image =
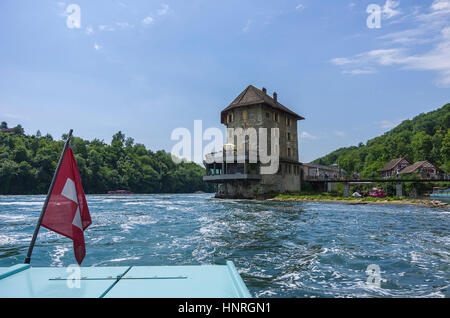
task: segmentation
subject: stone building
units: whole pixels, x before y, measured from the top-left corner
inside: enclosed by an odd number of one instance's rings
[[[221,113],[221,123],[227,126],[227,143],[222,151],[214,154],[209,154],[204,162],[207,172],[204,181],[218,184],[217,197],[228,198],[252,198],[272,192],[300,191],[301,172],[298,151],[298,121],[305,119],[280,103],[276,92],[271,98],[264,87],[262,90],[250,85],[227,107]],[[278,159],[279,163],[278,168],[272,173],[262,173],[267,164],[260,157],[261,136],[258,134],[258,143],[256,147],[250,140],[251,134],[249,133],[253,128],[259,133],[259,128],[267,128],[267,135],[268,153],[273,154],[271,128],[278,128],[279,134],[273,137],[279,138]],[[244,138],[240,140],[235,136],[230,136],[229,128],[238,129],[242,128]],[[257,157],[256,163],[250,160],[253,153]]]

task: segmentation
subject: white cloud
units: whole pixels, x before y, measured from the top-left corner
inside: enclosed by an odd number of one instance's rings
[[[163,16],[169,13],[169,5],[165,4],[162,4],[161,8],[157,10],[157,15],[159,16]]]
[[[402,51],[401,49],[382,49],[378,50],[374,50],[362,53],[350,58],[334,58],[329,61],[335,65],[342,66],[362,66],[367,65],[373,63],[381,65],[390,65],[394,64],[399,61],[399,57]]]
[[[330,60],[330,62],[336,65],[341,66],[351,64],[354,62],[351,59],[347,58],[334,58]]]
[[[378,39],[382,40],[386,40],[392,44],[401,44],[405,45],[416,44],[422,44],[431,42],[434,39],[429,37],[425,38],[423,36],[430,30],[427,28],[416,28],[414,29],[409,29],[397,32],[388,33],[388,34],[378,37]]]
[[[450,12],[450,1],[448,0],[435,0],[431,6],[431,7],[433,11],[440,11],[445,10],[445,11],[449,10]]]
[[[318,139],[318,137],[310,134],[307,132],[303,132],[300,134],[300,138],[303,139],[309,139],[314,140]]]
[[[349,66],[359,68],[363,66],[369,67],[378,65],[383,66],[401,65],[404,69],[428,71],[434,71],[439,74],[439,78],[436,83],[440,86],[450,86],[450,26],[442,30],[439,43],[431,50],[425,53],[416,55],[410,54],[404,49],[394,49],[374,50],[359,54],[351,58],[336,58],[330,61],[336,65],[348,67]]]
[[[96,42],[94,45],[94,49],[97,51],[101,50],[102,48],[103,47],[98,44]]]
[[[298,4],[295,9],[298,10],[304,10],[305,8],[306,7],[302,4]]]
[[[402,50],[400,49],[395,48],[393,49],[384,49],[374,50],[370,51],[365,54],[361,54],[360,57],[364,60],[373,61],[378,64],[386,66],[401,62],[402,56],[401,58]]]
[[[393,17],[398,15],[401,13],[400,10],[395,10],[400,4],[400,2],[398,1],[391,0],[387,0],[382,10],[383,16],[384,18],[389,19],[393,18]]]
[[[141,24],[147,25],[151,24],[155,22],[155,14],[157,17],[161,17],[166,15],[169,14],[170,10],[170,9],[169,5],[165,4],[162,4],[160,8],[156,10],[156,14],[153,13],[146,17],[141,21],[143,23]]]
[[[383,121],[379,122],[381,128],[384,129],[390,129],[394,128],[400,124],[400,121],[385,120],[381,120]]]
[[[374,69],[372,68],[367,68],[365,69],[359,69],[345,70],[341,72],[344,74],[356,75],[373,74],[378,72]]]
[[[113,27],[106,25],[99,25],[98,28],[101,31],[109,31],[111,32],[115,30]]]
[[[150,16],[147,17],[142,20],[142,23],[146,25],[150,24],[154,22],[154,18]]]
[[[342,131],[335,131],[334,134],[339,137],[345,137],[346,135],[346,133]]]
[[[404,70],[433,71],[437,73],[438,77],[435,83],[437,86],[450,87],[450,0],[437,0],[427,7],[414,7],[411,14],[405,15],[408,16],[408,28],[403,30],[385,34],[377,38],[386,47],[357,54],[350,57],[339,57],[331,59],[330,62],[342,69],[342,74],[359,75],[376,73],[378,67],[399,66]],[[397,7],[390,1],[387,7],[392,9]]]
[[[92,27],[93,26],[87,26],[86,29],[86,34],[90,35],[94,33],[94,31]]]
[[[121,29],[134,28],[134,25],[131,25],[127,22],[117,22],[116,25]]]

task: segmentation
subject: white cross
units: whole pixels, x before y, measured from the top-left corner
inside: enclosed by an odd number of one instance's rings
[[[69,178],[68,178],[62,191],[61,195],[76,203],[77,204],[77,208],[72,224],[77,227],[81,229],[83,232],[81,216],[79,208],[79,204],[78,202],[76,189],[74,181]]]

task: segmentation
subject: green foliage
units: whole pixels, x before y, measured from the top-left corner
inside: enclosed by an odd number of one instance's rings
[[[393,196],[384,198],[368,197],[355,198],[353,197],[344,197],[334,194],[330,193],[310,194],[301,192],[299,193],[279,194],[273,198],[276,200],[283,201],[326,201],[333,202],[358,203],[402,203],[415,204],[413,203],[423,204],[431,200],[425,200],[424,199],[416,200],[410,198]]]
[[[205,174],[205,168],[191,162],[174,163],[170,154],[163,151],[153,152],[141,144],[135,144],[133,138],[126,138],[121,131],[113,136],[111,146],[97,139],[90,141],[77,137],[71,138],[71,144],[79,169],[85,193],[105,193],[110,190],[124,189],[139,193],[191,193],[196,191],[213,192],[213,187],[203,182],[202,178]],[[0,194],[41,194],[47,192],[61,152],[64,144],[64,140],[56,141],[48,134],[42,138],[40,132],[33,136],[23,135],[23,128],[19,125],[16,133],[0,133]],[[63,140],[68,136],[63,135]],[[3,126],[7,126],[6,121]]]
[[[337,163],[340,167],[349,173],[358,172],[364,177],[370,177],[373,171],[378,177],[378,172],[386,163],[395,158],[404,157],[413,162],[418,161],[427,160],[435,164],[445,171],[450,171],[450,103],[434,111],[425,114],[421,114],[410,120],[406,120],[396,127],[383,135],[370,140],[364,145],[342,148],[314,161],[314,163],[329,165]]]

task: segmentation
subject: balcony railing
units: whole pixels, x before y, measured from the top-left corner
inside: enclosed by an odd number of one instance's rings
[[[258,152],[254,150],[239,151],[235,149],[236,150],[229,150],[219,151],[211,153],[205,155],[205,161],[210,163],[217,162],[221,162],[226,161],[227,158],[232,158],[233,162],[234,161],[238,160],[235,158],[239,158],[245,155],[245,159],[251,158],[251,157],[259,159]]]

